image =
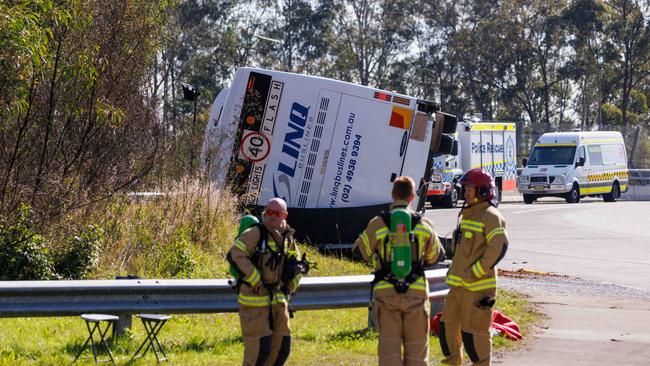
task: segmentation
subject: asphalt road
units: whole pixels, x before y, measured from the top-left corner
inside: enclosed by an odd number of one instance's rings
[[[535,335],[527,338],[525,348],[520,352],[497,356],[495,363],[507,365],[608,365],[613,364],[650,365],[650,202],[628,202],[605,203],[597,199],[587,199],[578,204],[566,204],[563,200],[548,198],[527,206],[519,202],[503,202],[499,208],[507,221],[507,229],[511,245],[499,267],[508,270],[521,269],[567,275],[541,280],[501,278],[500,285],[527,294],[532,302],[550,317],[540,321],[540,326]],[[428,209],[426,216],[432,219],[439,235],[450,233],[456,225],[458,209]]]

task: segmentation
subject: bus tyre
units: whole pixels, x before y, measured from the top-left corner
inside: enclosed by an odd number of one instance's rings
[[[532,204],[536,199],[534,195],[530,194],[523,194],[523,199],[525,204]]]
[[[618,182],[614,182],[612,188],[611,192],[603,195],[603,200],[606,202],[616,202],[619,197],[620,199],[620,188]]]
[[[579,186],[575,182],[572,187],[571,191],[567,192],[566,195],[565,199],[567,203],[578,203],[580,200],[580,191]]]
[[[458,200],[458,191],[454,188],[452,188],[452,189],[448,195],[444,196],[443,200],[442,201],[443,206],[447,208],[454,208],[457,206]]]

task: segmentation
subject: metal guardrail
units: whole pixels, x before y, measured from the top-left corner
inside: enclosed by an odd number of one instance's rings
[[[650,169],[629,169],[629,178],[630,184],[635,185],[650,185]]]
[[[126,315],[141,313],[167,313],[182,314],[238,312],[236,297],[228,280],[224,279],[204,280],[169,280],[139,279],[137,280],[92,280],[70,281],[8,281],[0,282],[0,317],[74,316],[84,313],[105,313]],[[308,310],[365,307],[369,304],[371,275],[364,276],[308,277],[303,279],[299,290],[292,302],[292,308],[296,310]],[[437,302],[444,299],[449,289],[445,283],[446,269],[436,269],[425,272],[430,288],[430,299]]]

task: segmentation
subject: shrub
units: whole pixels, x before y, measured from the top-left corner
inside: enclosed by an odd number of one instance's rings
[[[171,241],[163,248],[161,264],[160,268],[162,271],[161,275],[175,277],[190,277],[196,266],[196,262],[192,259],[191,246],[191,241],[188,237],[186,230],[181,229],[176,231]]]
[[[0,222],[0,280],[39,280],[52,279],[57,277],[53,270],[51,257],[44,237],[34,232],[30,209],[28,205],[22,204],[15,210],[12,219],[8,222]]]
[[[67,279],[79,279],[83,278],[98,266],[104,234],[102,229],[94,225],[89,225],[71,236],[66,240],[66,244],[55,258],[55,267],[57,272],[63,277]]]
[[[199,278],[222,277],[227,268],[225,254],[235,236],[238,221],[240,217],[237,198],[228,189],[222,190],[195,180],[187,180],[182,182],[167,184],[153,190],[164,194],[151,197],[130,197],[115,198],[107,205],[105,210],[95,212],[89,220],[100,225],[105,231],[104,239],[99,268],[92,274],[98,278],[111,278],[117,274],[132,273],[144,278],[174,277],[179,278]]]

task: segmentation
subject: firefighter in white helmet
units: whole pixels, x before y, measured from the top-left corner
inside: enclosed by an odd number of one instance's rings
[[[291,341],[288,306],[289,296],[296,291],[301,275],[294,267],[299,253],[293,237],[294,231],[286,222],[288,214],[285,201],[279,198],[272,198],[267,204],[262,214],[263,224],[255,224],[237,238],[226,256],[239,275],[237,284],[240,321],[244,340],[244,366],[283,365],[289,356]]]

